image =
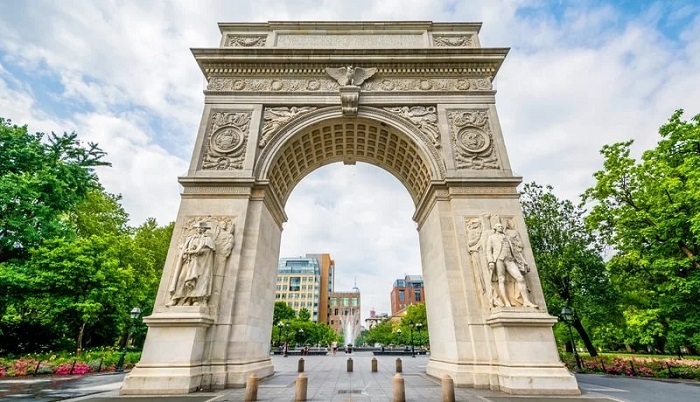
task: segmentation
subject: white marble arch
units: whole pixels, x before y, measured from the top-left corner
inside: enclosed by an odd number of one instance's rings
[[[332,162],[368,162],[388,171],[399,179],[414,200],[431,338],[431,353],[426,372],[435,377],[450,375],[457,386],[489,388],[517,394],[578,394],[577,382],[559,360],[551,328],[556,320],[547,311],[516,191],[521,179],[512,173],[495,107],[495,92],[490,84],[508,50],[479,48],[478,33],[481,24],[413,22],[274,23],[222,24],[221,48],[192,50],[209,84],[205,93],[205,105],[190,168],[179,180],[183,187],[181,204],[152,315],[144,319],[149,327],[141,360],[125,379],[121,394],[182,394],[204,389],[242,387],[251,373],[263,378],[274,373],[269,351],[277,267],[286,200],[295,186],[311,171]],[[518,251],[531,268],[526,278],[530,298],[538,307],[525,307],[514,298],[511,307],[503,307],[494,293],[483,245],[496,222],[519,234]],[[204,221],[215,247],[210,296],[195,303],[174,302],[170,295],[182,271],[185,239]],[[365,66],[374,75],[359,85],[341,87],[325,73],[326,68],[352,64]],[[357,37],[344,41],[350,49],[332,49],[325,35]],[[410,51],[394,44],[402,34],[414,41]],[[279,37],[285,35],[284,46],[276,46]]]

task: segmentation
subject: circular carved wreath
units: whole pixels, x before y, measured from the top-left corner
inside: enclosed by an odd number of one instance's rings
[[[225,127],[216,131],[211,137],[210,144],[212,149],[217,152],[225,154],[233,152],[239,149],[243,144],[244,135],[240,130],[234,127]]]
[[[459,146],[468,152],[477,153],[482,152],[488,149],[491,141],[488,135],[481,130],[473,128],[465,128],[459,131],[457,138]]]

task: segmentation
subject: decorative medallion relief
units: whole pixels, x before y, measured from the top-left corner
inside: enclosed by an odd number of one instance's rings
[[[250,123],[251,116],[251,112],[215,112],[211,114],[206,143],[206,149],[202,163],[202,169],[207,170],[233,170],[242,169]]]
[[[415,126],[419,128],[430,139],[430,143],[437,148],[440,148],[440,137],[439,130],[437,126],[437,115],[435,106],[402,106],[400,107],[393,107],[383,108],[386,110],[400,116],[409,121]]]
[[[225,42],[225,47],[264,47],[267,39],[267,35],[228,35]]]
[[[241,92],[334,92],[340,87],[337,81],[328,77],[323,77],[303,79],[279,78],[245,78],[211,77],[207,86],[207,90],[212,91]],[[455,78],[439,79],[417,78],[384,78],[359,84],[363,91],[370,92],[420,92],[471,91],[476,92],[493,90],[490,78]]]
[[[188,216],[179,237],[177,255],[170,284],[168,289],[170,300],[165,306],[206,306],[212,294],[213,280],[215,275],[221,275],[229,258],[234,245],[234,237],[236,216]]]
[[[497,215],[485,214],[480,216],[464,217],[465,225],[467,232],[467,245],[476,282],[481,294],[487,299],[489,308],[501,307],[538,308],[532,301],[531,293],[526,282],[526,275],[531,271],[523,252],[524,246],[520,232],[516,230],[513,217],[501,217]]]
[[[261,148],[265,147],[270,140],[279,130],[292,120],[301,115],[317,109],[316,107],[265,107],[263,114],[263,122],[261,138],[259,142],[259,147]]]
[[[473,35],[433,35],[433,43],[434,47],[475,47],[475,43]]]
[[[453,146],[455,153],[455,165],[457,169],[486,170],[499,169],[499,165],[489,121],[488,111],[449,111],[447,115],[452,138]]]

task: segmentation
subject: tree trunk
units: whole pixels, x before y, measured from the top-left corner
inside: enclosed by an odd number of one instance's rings
[[[76,355],[78,358],[81,354],[82,348],[82,340],[86,323],[84,321],[80,329],[77,340],[77,348]]]
[[[576,316],[575,316],[572,324],[579,334],[591,357],[596,357],[598,354],[589,337],[585,329],[580,321]]]

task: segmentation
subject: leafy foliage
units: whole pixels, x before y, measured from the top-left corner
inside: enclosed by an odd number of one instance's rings
[[[30,134],[25,126],[21,127],[14,125],[8,120],[0,118],[0,263],[15,258],[25,258],[30,248],[41,243],[43,239],[71,235],[62,221],[64,213],[73,210],[83,199],[90,190],[98,186],[97,178],[93,170],[95,166],[109,165],[101,159],[106,155],[96,144],[90,143],[85,147],[78,141],[75,133],[58,135],[53,133],[47,136],[42,133]]]
[[[623,337],[626,344],[653,348],[657,350],[679,350],[682,346],[697,350],[700,346],[700,311],[687,306],[695,306],[700,289],[700,145],[700,114],[689,121],[681,120],[683,112],[679,109],[659,131],[661,139],[655,148],[645,151],[639,162],[631,157],[631,141],[604,146],[601,152],[604,157],[603,169],[595,173],[596,183],[583,194],[584,200],[594,205],[586,221],[587,225],[617,251],[608,264],[615,284],[624,294],[625,318],[628,327]]]
[[[558,312],[567,305],[575,312],[574,324],[592,355],[597,354],[586,331],[585,326],[597,326],[608,322],[617,316],[617,295],[614,291],[602,257],[600,253],[601,248],[593,235],[586,229],[583,218],[583,210],[574,206],[569,200],[561,200],[554,194],[551,186],[544,187],[534,183],[529,183],[524,186],[521,198],[524,216],[543,289],[550,311]],[[582,320],[587,323],[584,327]]]

